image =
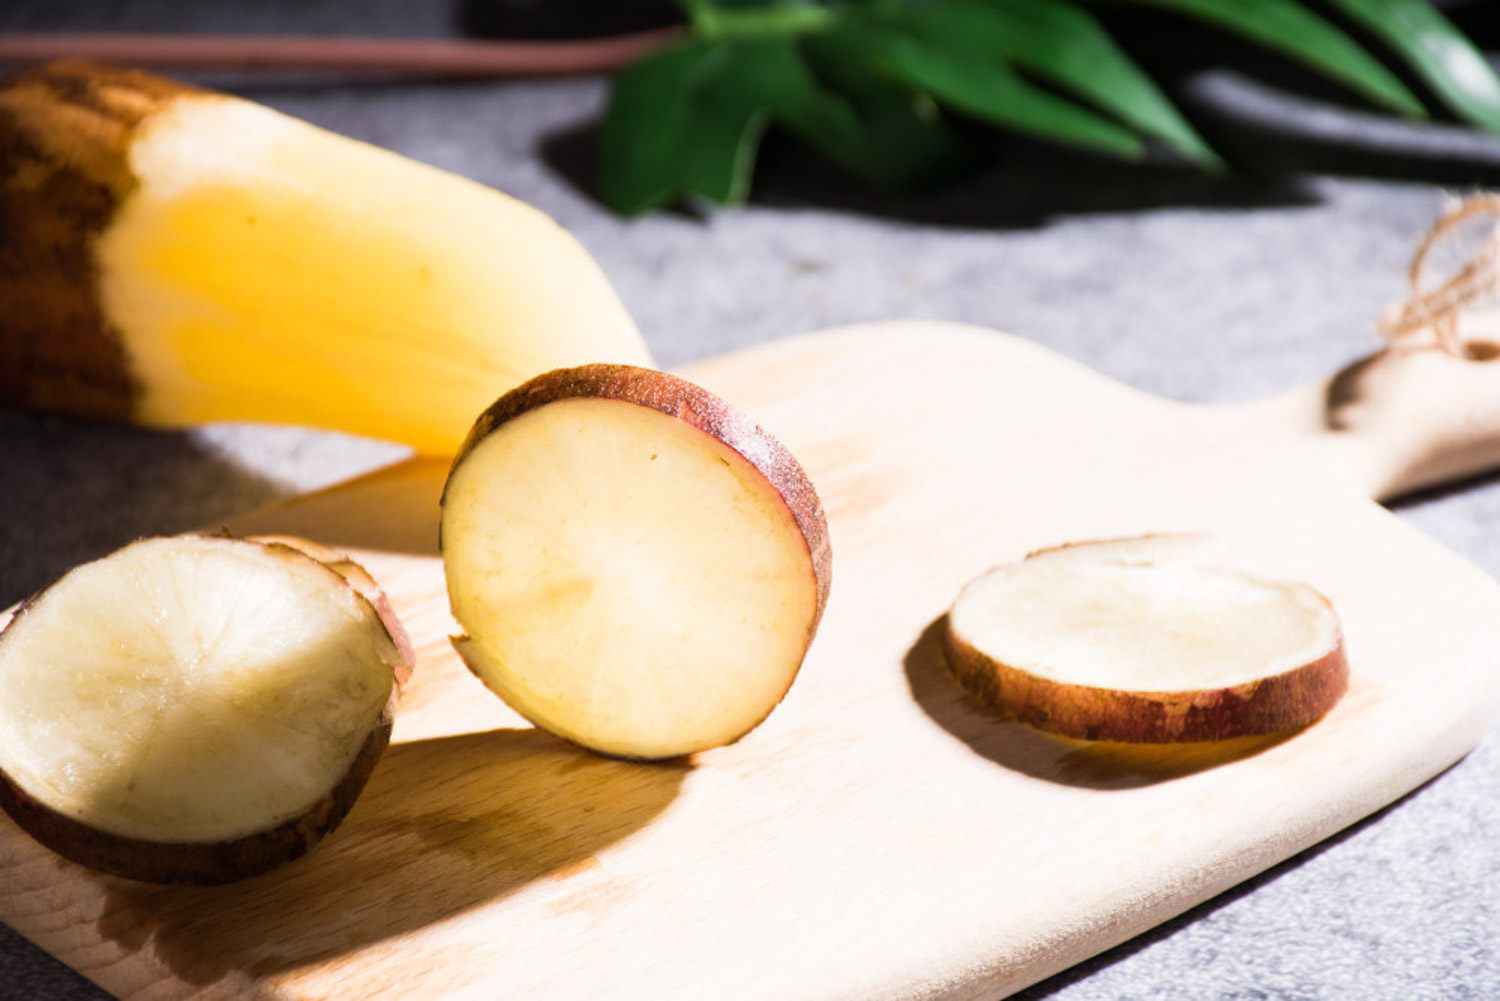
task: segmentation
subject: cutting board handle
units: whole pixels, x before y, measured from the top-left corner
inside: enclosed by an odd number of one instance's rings
[[[1382,314],[1375,326],[1388,340],[1385,349],[1348,367],[1328,381],[1268,403],[1260,412],[1281,435],[1275,435],[1316,482],[1327,482],[1329,472],[1380,501],[1500,468],[1500,318],[1493,293],[1500,281],[1500,195],[1482,193],[1449,202],[1417,247],[1408,270],[1409,294]]]
[[[1394,345],[1361,360],[1327,380],[1257,404],[1225,411],[1253,420],[1282,459],[1290,458],[1294,467],[1290,474],[1310,476],[1310,483],[1325,482],[1331,477],[1381,501],[1500,469],[1500,350],[1470,341],[1463,355],[1433,345]]]

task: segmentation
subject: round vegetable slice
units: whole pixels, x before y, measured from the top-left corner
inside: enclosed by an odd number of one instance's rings
[[[949,665],[960,682],[982,701],[1038,729],[1076,738],[1136,742],[1206,741],[1282,732],[1311,724],[1328,712],[1348,688],[1348,666],[1339,619],[1327,598],[1305,583],[1262,578],[1227,567],[1183,561],[1180,537],[1074,544],[994,569],[967,584],[950,610],[945,637]]]
[[[517,712],[547,731],[610,756],[650,759],[678,756],[732,742],[759,724],[780,701],[796,677],[826,603],[831,569],[826,522],[811,482],[789,452],[743,414],[696,385],[665,373],[631,366],[594,365],[548,372],[502,397],[479,419],[451,472],[443,497],[441,539],[453,615],[466,633],[453,643],[472,671]]]
[[[389,741],[397,673],[410,669],[392,628],[343,575],[293,546],[200,535],[139,540],[102,559],[76,567],[23,606],[0,636],[0,806],[29,834],[61,855],[106,872],[151,882],[218,883],[253,875],[302,854],[343,820]]]

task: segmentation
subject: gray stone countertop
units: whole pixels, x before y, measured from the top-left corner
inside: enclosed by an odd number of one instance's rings
[[[954,188],[916,199],[862,194],[794,148],[772,148],[751,206],[699,215],[665,212],[625,222],[591,200],[582,181],[606,84],[599,79],[457,84],[223,80],[226,87],[287,112],[501,188],[543,209],[575,233],[609,275],[664,367],[835,324],[893,318],[959,319],[1027,337],[1126,383],[1170,398],[1207,403],[1250,399],[1323,377],[1376,348],[1373,318],[1403,291],[1409,255],[1449,192],[1500,183],[1500,143],[1445,125],[1400,125],[1299,90],[1226,70],[1205,70],[1177,82],[1183,101],[1257,170],[1257,178],[1215,182],[1161,163],[1126,169],[1021,140],[1000,143],[991,166]],[[1448,771],[1368,820],[1152,932],[1023,992],[1030,1000],[1500,998],[1500,730]],[[183,530],[374,467],[401,454],[379,443],[293,429],[227,425],[171,434],[1,411],[0,605],[20,599],[70,566],[143,534]],[[297,31],[339,30],[357,3],[226,5],[215,15],[168,16],[173,4],[21,5],[0,16],[0,28],[256,28],[283,14]],[[1397,515],[1495,576],[1500,568],[1500,480],[1487,478],[1396,503]],[[0,999],[96,999],[101,993],[0,925]],[[448,29],[432,15],[392,1],[361,14],[362,30],[435,34]]]

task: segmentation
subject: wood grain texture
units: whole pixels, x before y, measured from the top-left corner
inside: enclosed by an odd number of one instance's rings
[[[604,760],[529,729],[465,673],[446,643],[451,629],[434,542],[444,463],[415,462],[236,521],[235,530],[300,533],[353,552],[383,584],[413,636],[419,661],[388,752],[344,826],[307,858],[247,883],[211,889],[152,888],[91,873],[46,853],[8,824],[0,828],[0,919],[115,993],[128,998],[995,998],[1049,975],[1179,913],[1387,804],[1469,751],[1500,711],[1500,585],[1360,495],[1422,480],[1412,469],[1474,470],[1491,446],[1470,412],[1456,432],[1434,417],[1421,444],[1327,421],[1325,385],[1255,406],[1207,409],[1166,402],[1120,386],[1020,340],[947,325],[899,324],[793,339],[698,365],[683,373],[748,410],[800,457],[828,511],[835,562],[833,597],[800,678],[773,717],[738,744],[666,766]],[[941,618],[963,583],[993,565],[1060,542],[1159,531],[1207,531],[1236,565],[1311,582],[1331,598],[1346,627],[1353,687],[1328,717],[1301,733],[1218,744],[1146,748],[1056,740],[994,716],[964,696],[941,662]]]

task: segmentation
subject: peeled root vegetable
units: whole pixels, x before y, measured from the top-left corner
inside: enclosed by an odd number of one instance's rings
[[[1181,560],[1185,545],[1179,536],[1065,546],[989,571],[966,586],[950,610],[945,642],[950,666],[961,683],[984,702],[1039,729],[1076,738],[1138,742],[1204,741],[1276,733],[1312,724],[1330,710],[1348,687],[1348,670],[1340,624],[1328,600],[1301,582],[1263,579],[1231,569]]]
[[[301,855],[337,826],[356,800],[390,738],[398,673],[408,671],[405,636],[337,571],[290,545],[195,535],[143,540],[71,571],[21,607],[0,637],[0,805],[22,829],[59,854],[102,871],[144,881],[210,884],[251,876]]]
[[[65,60],[25,70],[0,83],[0,234],[0,405],[172,427],[230,418],[323,427],[405,443],[429,454],[452,455],[478,413],[501,391],[552,367],[600,361],[651,365],[647,347],[601,271],[579,243],[542,212],[495,190],[236,98],[186,86],[143,72]]]
[[[516,711],[543,729],[604,754],[645,759],[677,756],[733,742],[759,724],[781,700],[796,676],[827,601],[831,562],[826,523],[813,487],[794,458],[766,432],[722,400],[677,377],[630,366],[594,365],[547,373],[505,395],[480,417],[451,472],[443,497],[441,538],[451,609],[466,634],[453,642],[470,669]]]

